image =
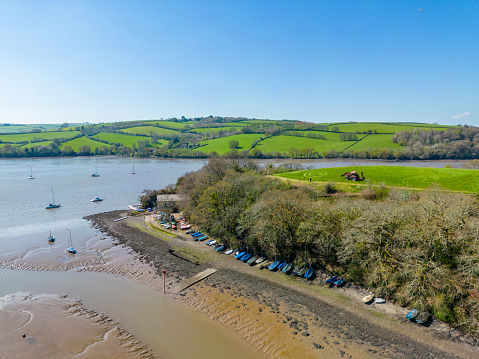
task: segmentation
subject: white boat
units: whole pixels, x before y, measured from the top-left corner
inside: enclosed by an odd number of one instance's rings
[[[59,204],[55,204],[53,189],[52,187],[51,189],[52,195],[52,199],[53,199],[52,203],[51,203],[44,208],[46,209],[52,209],[59,208],[62,206]]]
[[[133,168],[131,172],[129,173],[133,174],[136,174],[134,166],[133,167]]]
[[[96,198],[91,199],[91,202],[98,202],[103,201],[103,199],[99,197],[94,197]]]
[[[100,174],[99,176],[98,171],[96,167],[96,172],[91,175],[91,177],[100,177]]]
[[[33,172],[31,164],[30,167],[31,168],[30,175],[26,178],[29,179],[34,179]]]
[[[233,253],[235,251],[232,249],[230,249],[226,251],[225,250],[224,254],[229,255]]]
[[[72,254],[76,254],[77,252],[77,251],[72,245],[72,241],[71,232],[69,229],[69,246],[71,246],[66,249],[66,251],[67,253]]]
[[[382,298],[375,298],[374,301],[376,304],[382,304],[386,302],[386,300]]]

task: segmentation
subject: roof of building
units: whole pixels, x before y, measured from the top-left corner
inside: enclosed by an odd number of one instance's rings
[[[186,196],[183,194],[166,194],[162,195],[157,195],[157,202],[175,202],[182,201],[186,200]]]

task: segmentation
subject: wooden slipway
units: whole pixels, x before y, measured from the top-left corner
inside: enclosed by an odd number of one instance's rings
[[[211,268],[209,268],[201,272],[194,276],[185,280],[168,292],[173,294],[177,294],[207,277],[216,272],[218,270]]]

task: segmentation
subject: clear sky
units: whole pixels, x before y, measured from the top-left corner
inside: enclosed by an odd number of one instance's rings
[[[0,0],[0,123],[111,122],[129,120],[177,117],[224,116],[303,120],[311,122],[374,121],[420,122],[479,125],[479,2],[475,0],[379,1],[361,0],[251,0],[140,1],[102,0]]]

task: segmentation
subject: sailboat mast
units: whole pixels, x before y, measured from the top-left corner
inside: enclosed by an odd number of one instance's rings
[[[52,196],[53,202],[54,205],[55,203],[54,196],[53,187],[51,187]]]

